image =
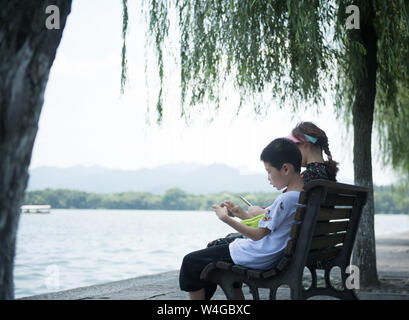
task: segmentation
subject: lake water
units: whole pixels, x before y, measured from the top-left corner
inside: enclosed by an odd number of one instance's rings
[[[16,298],[86,286],[179,269],[183,256],[192,251],[204,248],[209,241],[235,231],[217,219],[214,212],[186,211],[122,210],[73,210],[53,209],[51,214],[22,214],[19,227],[14,273]],[[409,215],[375,215],[375,231],[376,235],[409,231]]]

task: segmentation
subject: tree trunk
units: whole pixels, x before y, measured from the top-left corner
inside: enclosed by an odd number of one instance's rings
[[[358,34],[356,39],[364,46],[367,52],[364,57],[365,63],[365,69],[361,76],[355,79],[357,90],[353,107],[354,145],[353,151],[354,157],[354,176],[355,184],[364,186],[373,187],[371,148],[371,142],[375,99],[376,93],[377,49],[377,40],[373,20],[375,15],[372,4],[368,4],[367,10],[361,16],[361,29],[354,31]],[[352,264],[359,266],[360,276],[360,286],[365,287],[377,285],[378,281],[376,262],[376,252],[374,226],[374,203],[373,192],[370,192],[367,202],[363,209],[362,215],[353,253]]]
[[[46,0],[42,1],[18,0],[0,0],[0,178],[0,299],[14,299],[13,269],[16,244],[16,237],[21,207],[28,178],[28,170],[33,146],[38,127],[38,122],[43,103],[44,93],[51,67],[54,60],[57,48],[60,42],[67,17],[71,9],[71,0]],[[49,5],[56,5],[59,9],[60,29],[46,29],[46,19],[51,15],[45,11]]]

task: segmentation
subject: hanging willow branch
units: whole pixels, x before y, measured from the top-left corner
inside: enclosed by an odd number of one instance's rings
[[[122,34],[123,44],[122,48],[121,75],[121,87],[120,91],[122,95],[124,93],[124,89],[127,79],[127,69],[126,48],[126,38],[128,27],[128,9],[127,0],[122,0],[123,12],[123,17]]]
[[[168,35],[169,26],[168,11],[168,6],[165,1],[161,0],[151,0],[151,7],[149,13],[150,20],[149,27],[149,32],[153,37],[157,55],[157,63],[159,71],[159,75],[160,87],[156,107],[158,114],[157,122],[160,123],[162,119],[163,113],[163,86],[164,72],[163,49],[163,45],[165,40]]]

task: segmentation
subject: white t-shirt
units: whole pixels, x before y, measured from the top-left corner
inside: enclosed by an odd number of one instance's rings
[[[285,247],[290,237],[290,229],[294,222],[294,217],[297,207],[301,205],[298,203],[300,191],[287,191],[279,196],[272,205],[268,207],[268,211],[265,215],[259,222],[258,226],[270,229],[271,232],[259,240],[255,241],[248,238],[241,239],[241,238],[235,240],[229,244],[229,249],[232,260],[236,264],[255,269],[267,270],[273,268],[278,259],[282,257],[282,251]]]

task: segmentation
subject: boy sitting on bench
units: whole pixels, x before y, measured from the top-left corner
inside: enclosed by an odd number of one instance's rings
[[[301,162],[301,153],[295,143],[284,138],[279,138],[271,142],[262,152],[260,158],[263,162],[268,175],[268,179],[273,186],[279,190],[286,188],[282,194],[276,199],[272,205],[265,209],[265,215],[260,221],[257,228],[252,227],[242,224],[229,216],[227,208],[216,205],[212,206],[218,218],[248,238],[236,239],[232,243],[207,248],[190,253],[184,257],[180,271],[179,280],[181,290],[188,291],[190,299],[194,300],[201,299],[211,299],[218,285],[207,281],[201,280],[200,275],[204,267],[211,262],[224,261],[244,266],[248,268],[266,270],[274,268],[283,255],[283,251],[288,241],[291,227],[294,222],[294,215],[298,206],[299,194],[303,187],[303,182],[300,176]]]

